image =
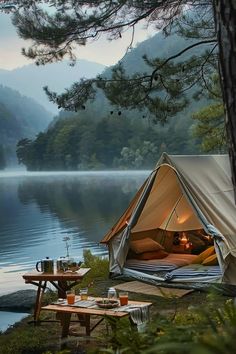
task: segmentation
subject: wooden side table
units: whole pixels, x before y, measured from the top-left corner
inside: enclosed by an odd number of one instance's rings
[[[25,283],[30,284],[37,286],[37,293],[34,311],[34,321],[36,324],[39,320],[40,313],[43,296],[47,286],[47,282],[51,283],[55,288],[58,292],[58,298],[66,298],[66,291],[70,289],[75,285],[79,283],[89,271],[91,268],[80,268],[77,272],[52,273],[32,272],[26,273],[22,276],[25,281]]]

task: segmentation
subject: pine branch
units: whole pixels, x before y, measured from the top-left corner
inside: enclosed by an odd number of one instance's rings
[[[191,45],[187,47],[175,54],[169,57],[159,66],[154,70],[153,71],[151,75],[150,85],[150,89],[152,87],[153,81],[158,70],[159,70],[163,67],[170,61],[179,57],[184,53],[190,50],[195,47],[199,46],[203,44],[208,44],[215,43],[218,41],[215,39],[210,39],[212,40],[208,40],[200,41]]]

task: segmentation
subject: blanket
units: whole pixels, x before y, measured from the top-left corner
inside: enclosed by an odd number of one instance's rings
[[[198,256],[190,254],[185,254],[169,253],[168,256],[162,259],[142,260],[132,259],[128,259],[125,264],[125,267],[128,268],[138,270],[151,272],[166,271],[171,271],[176,269],[177,268],[185,266],[190,264],[194,261],[193,260]]]
[[[189,264],[191,265],[184,266],[167,273],[164,278],[167,281],[180,279],[182,280],[185,278],[193,278],[195,279],[201,277],[199,278],[210,277],[221,277],[222,274],[219,266],[205,266],[201,264]]]

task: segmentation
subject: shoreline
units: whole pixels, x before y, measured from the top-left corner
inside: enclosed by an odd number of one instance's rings
[[[0,296],[0,333],[4,334],[13,329],[18,324],[25,320],[26,318],[31,316],[32,311],[34,307],[36,296],[36,290],[28,289],[23,290],[19,290],[6,294]]]
[[[0,333],[5,334],[10,330],[12,330],[16,325],[20,323],[24,320],[31,316],[31,314],[30,313],[11,311],[2,311],[1,309],[0,313],[1,317],[0,326]]]
[[[29,316],[31,316],[32,311],[34,307],[36,296],[36,290],[28,289],[23,290],[19,290],[6,294],[0,296],[0,333],[6,333],[9,329],[13,329],[16,324],[19,323]]]
[[[34,307],[36,296],[36,290],[30,289],[26,289],[24,290],[19,290],[6,294],[0,296],[0,311],[17,312],[30,312]]]

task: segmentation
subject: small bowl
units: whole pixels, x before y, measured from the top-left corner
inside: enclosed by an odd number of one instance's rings
[[[99,300],[97,302],[96,300],[96,304],[101,308],[108,309],[114,308],[119,306],[119,301],[117,300]]]

